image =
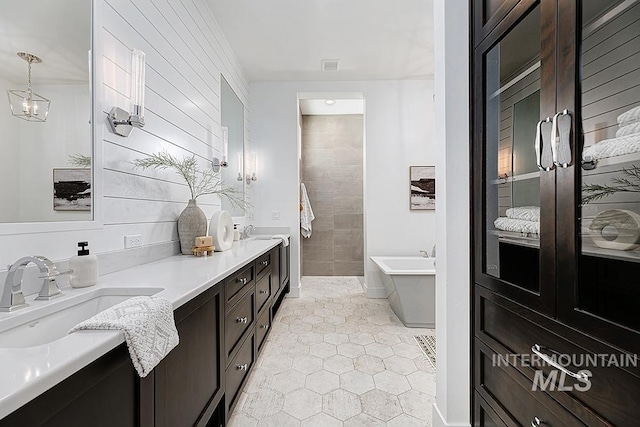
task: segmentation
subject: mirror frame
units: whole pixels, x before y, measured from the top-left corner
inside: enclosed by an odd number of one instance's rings
[[[246,177],[247,163],[246,154],[247,156],[246,136],[245,122],[246,120],[246,106],[236,91],[231,84],[228,78],[220,71],[220,130],[223,126],[222,121],[222,81],[225,81],[240,103],[243,108],[243,125],[242,148],[242,198],[245,203],[247,203],[247,198],[248,187],[245,177]],[[234,219],[236,218],[240,219],[249,217],[248,211],[245,211],[243,215],[233,215],[233,212],[229,212]],[[226,160],[230,164],[234,163],[237,160],[230,157]],[[222,199],[221,202],[220,209],[224,210],[222,206]],[[235,180],[235,177],[231,177],[230,180]],[[222,172],[220,178],[222,181]],[[221,136],[222,138],[222,131]]]
[[[51,232],[61,232],[79,230],[99,229],[103,227],[103,216],[102,208],[103,204],[102,175],[102,148],[104,129],[107,121],[102,120],[104,99],[103,57],[102,34],[103,29],[102,16],[103,0],[91,0],[91,40],[90,44],[92,53],[90,75],[91,100],[92,176],[92,220],[88,221],[31,222],[15,223],[0,223],[0,235],[9,235]]]

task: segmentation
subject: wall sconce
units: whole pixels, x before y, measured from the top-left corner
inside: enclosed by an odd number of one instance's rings
[[[257,157],[256,153],[251,153],[249,159],[249,163],[250,167],[247,169],[252,172],[250,173],[252,174],[247,173],[245,177],[247,185],[250,185],[251,181],[257,181]]]
[[[131,87],[131,113],[119,107],[113,107],[109,113],[109,121],[112,131],[116,134],[124,137],[128,137],[134,127],[141,128],[144,126],[144,107],[145,85],[145,53],[138,49],[132,49]]]
[[[222,137],[222,158],[221,160],[216,157],[212,158],[212,167],[214,172],[219,172],[221,167],[227,167],[228,165],[227,159],[228,153],[228,127],[222,125],[221,129]]]
[[[238,152],[237,157],[237,168],[238,170],[237,181],[242,181],[243,179],[242,174],[243,158],[243,154],[240,152]]]

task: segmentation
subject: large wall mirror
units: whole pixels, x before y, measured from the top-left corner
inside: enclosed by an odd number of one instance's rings
[[[0,170],[0,223],[22,223],[70,221],[89,221],[93,219],[92,168],[93,148],[91,79],[92,1],[84,0],[2,0],[0,4],[0,83],[3,95],[0,99],[0,151],[3,155]]]
[[[225,187],[234,187],[240,197],[244,200],[244,184],[245,180],[244,165],[244,106],[225,78],[221,74],[221,122],[223,138],[227,139],[228,146],[227,167],[221,169],[221,176],[222,182]],[[221,203],[222,209],[227,211],[233,216],[244,216],[245,212],[240,208],[231,204],[227,199],[223,197]]]

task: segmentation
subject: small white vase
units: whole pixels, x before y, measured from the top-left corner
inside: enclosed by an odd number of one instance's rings
[[[195,243],[195,238],[201,236],[205,236],[207,232],[207,220],[205,214],[197,205],[195,200],[191,199],[188,203],[187,207],[183,210],[178,219],[178,231],[182,255],[188,255],[192,254],[192,248]]]

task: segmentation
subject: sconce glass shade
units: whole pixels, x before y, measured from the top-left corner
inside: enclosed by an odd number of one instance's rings
[[[144,111],[145,89],[145,53],[138,49],[133,49],[132,52],[131,88],[131,122],[137,121],[139,123],[144,124]]]
[[[228,128],[227,126],[223,126],[221,127],[222,139],[222,166],[226,166],[227,165],[228,157]]]
[[[45,122],[48,115],[50,104],[50,100],[32,91],[31,82],[31,63],[42,63],[41,59],[35,55],[23,52],[18,52],[17,55],[28,63],[28,82],[26,90],[7,90],[10,109],[13,116],[28,121],[41,122]]]

